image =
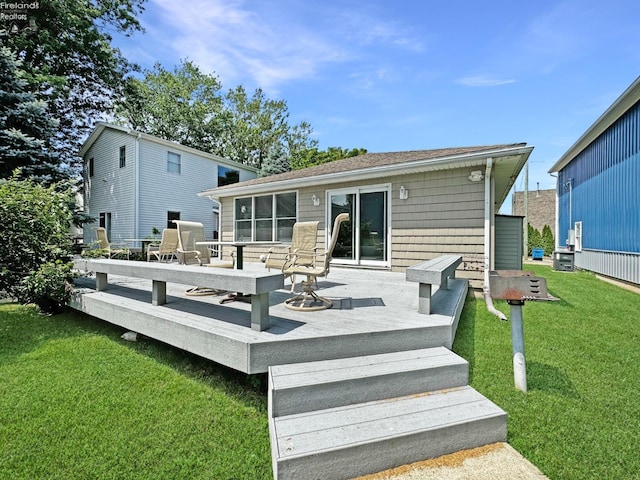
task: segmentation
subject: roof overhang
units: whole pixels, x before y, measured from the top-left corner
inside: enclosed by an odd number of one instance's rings
[[[640,100],[640,76],[635,81],[589,128],[562,156],[549,170],[548,173],[552,173],[559,172],[605,131],[627,111]]]
[[[441,170],[464,168],[478,168],[486,165],[488,157],[494,160],[494,176],[496,187],[496,204],[501,205],[531,153],[533,146],[519,146],[495,150],[489,150],[476,153],[450,156],[433,159],[421,160],[343,172],[332,173],[286,180],[244,185],[242,183],[208,190],[199,193],[198,195],[217,201],[223,198],[236,197],[268,193],[280,190],[293,189],[316,186],[328,187],[333,184],[346,182],[378,179],[398,175],[413,174]]]

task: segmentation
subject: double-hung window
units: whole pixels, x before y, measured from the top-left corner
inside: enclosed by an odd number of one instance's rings
[[[291,242],[293,226],[297,217],[297,194],[292,192],[239,198],[235,199],[235,241],[270,241]]]
[[[121,146],[119,150],[119,168],[124,168],[126,165],[126,146]]]
[[[167,172],[181,174],[181,155],[173,152],[167,152]]]

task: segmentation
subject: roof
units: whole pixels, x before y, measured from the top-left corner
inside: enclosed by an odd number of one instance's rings
[[[548,171],[550,173],[558,172],[566,166],[596,139],[600,135],[604,132],[640,100],[640,76],[623,93],[588,129],[561,157]]]
[[[211,160],[224,165],[256,173],[259,171],[253,167],[245,165],[223,157],[180,144],[176,142],[170,141],[125,127],[104,122],[98,122],[95,128],[81,147],[79,154],[83,157],[104,131],[107,129],[119,131],[131,136],[141,138],[151,142],[163,145],[169,148],[191,154]]]
[[[533,149],[524,143],[509,144],[397,152],[377,153],[370,153],[270,176],[253,179],[204,191],[198,194],[216,200],[221,198],[253,194],[282,189],[316,185],[327,185],[340,182],[387,177],[391,175],[397,175],[464,167],[478,167],[486,164],[486,158],[492,158],[497,161],[496,172],[500,171],[502,180],[496,183],[496,200],[502,203],[521,169]]]

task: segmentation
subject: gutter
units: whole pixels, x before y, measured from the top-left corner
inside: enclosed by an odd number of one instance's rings
[[[492,216],[491,187],[491,179],[493,163],[493,158],[489,157],[486,162],[485,176],[484,221],[484,277],[483,294],[488,311],[502,320],[507,321],[506,315],[496,309],[490,296],[489,275],[491,264],[491,220]]]
[[[134,210],[133,214],[134,218],[134,238],[139,238],[139,207],[140,203],[139,194],[140,190],[139,186],[140,172],[140,143],[141,133],[137,133],[137,135],[135,138],[135,151],[134,156],[135,160],[134,173]]]

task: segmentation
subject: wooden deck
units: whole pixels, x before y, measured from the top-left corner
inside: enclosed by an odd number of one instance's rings
[[[403,273],[333,267],[328,277],[320,282],[321,294],[335,301],[333,309],[314,312],[297,312],[284,308],[283,301],[290,296],[288,281],[284,288],[270,293],[271,328],[260,332],[251,329],[250,304],[237,302],[220,305],[220,296],[186,297],[186,285],[167,284],[167,304],[160,306],[151,305],[151,281],[126,277],[110,276],[108,291],[95,292],[95,280],[87,277],[78,281],[78,291],[70,303],[71,307],[114,324],[161,341],[246,373],[265,373],[269,366],[393,352],[440,346],[451,347],[468,287],[467,280],[450,280],[448,290],[437,291],[432,298],[432,313],[428,315],[418,313],[418,284],[406,281]],[[246,264],[245,269],[265,269],[262,264]]]

